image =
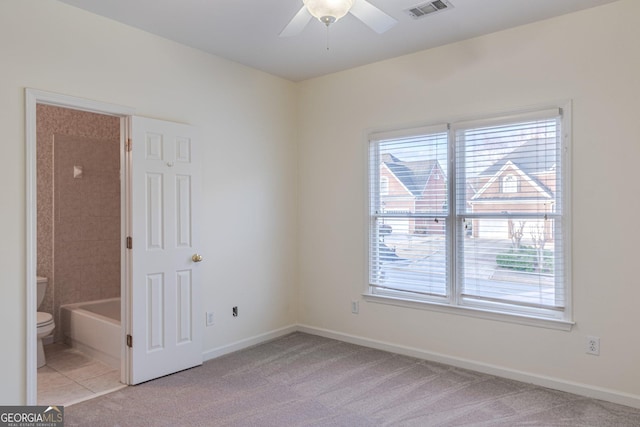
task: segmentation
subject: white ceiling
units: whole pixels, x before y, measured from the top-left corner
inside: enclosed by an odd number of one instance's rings
[[[425,2],[425,0],[368,0],[374,5],[398,20],[398,24],[385,33],[378,35],[350,14],[331,26],[329,32],[329,50],[327,50],[327,31],[324,25],[314,18],[299,36],[285,38],[277,36],[302,6],[302,0],[60,0],[66,3],[190,46],[293,81],[299,81],[501,30],[612,2],[617,0],[449,0],[454,8],[416,20],[407,15],[403,10]]]

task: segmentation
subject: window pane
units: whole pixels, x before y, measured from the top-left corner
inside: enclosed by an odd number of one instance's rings
[[[373,214],[372,223],[370,284],[379,292],[410,292],[416,295],[420,294],[443,296],[447,294],[447,270],[446,217],[448,213],[447,174],[446,168],[448,151],[447,132],[438,132],[383,140],[375,142],[377,165],[372,164],[379,177],[372,173],[370,184],[372,191]]]
[[[381,185],[380,190],[379,206],[376,210],[380,213],[409,214],[445,214],[447,205],[447,183],[446,179],[447,139],[447,133],[438,133],[405,138],[382,141],[378,143],[379,155],[379,172]],[[418,223],[418,228],[414,227],[407,231],[413,233],[425,233],[427,229],[420,229]]]
[[[459,130],[456,135],[458,152],[458,192],[459,196],[458,213],[492,213],[508,214],[519,213],[549,213],[558,211],[561,186],[559,184],[560,175],[559,128],[556,118],[508,125]]]
[[[475,238],[468,233],[462,240],[462,249],[461,294],[479,300],[509,302],[532,307],[556,308],[564,306],[563,286],[557,286],[557,278],[563,276],[562,265],[559,256],[555,235],[560,235],[560,230],[556,229],[560,223],[553,220],[508,219],[489,219],[483,218],[470,220],[474,223],[473,229],[484,227],[488,236]]]
[[[375,219],[375,226],[378,236],[377,241],[372,241],[372,275],[370,283],[377,288],[444,296],[447,294],[447,282],[446,225],[445,219],[404,218],[383,218]],[[409,231],[418,227],[416,223],[420,223],[420,229],[425,231],[419,234]]]
[[[538,314],[560,312],[564,306],[564,292],[562,251],[558,250],[562,234],[559,229],[561,192],[560,126],[559,117],[493,126],[460,129],[456,132],[458,201],[457,210],[459,223],[464,225],[464,232],[459,234],[457,247],[458,259],[458,291],[464,303],[510,311],[538,310]]]

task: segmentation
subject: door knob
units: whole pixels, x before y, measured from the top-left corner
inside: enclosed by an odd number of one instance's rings
[[[203,259],[202,255],[195,253],[192,257],[192,261],[195,262],[201,262]]]

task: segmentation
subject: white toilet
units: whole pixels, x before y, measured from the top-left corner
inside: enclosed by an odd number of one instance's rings
[[[43,312],[37,312],[37,367],[39,368],[45,365],[46,363],[42,339],[52,334],[55,327],[53,317],[51,314]],[[48,278],[37,276],[37,308],[41,305],[44,298],[48,282]]]

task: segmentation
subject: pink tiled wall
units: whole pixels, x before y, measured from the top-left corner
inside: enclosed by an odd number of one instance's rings
[[[57,107],[37,105],[37,175],[38,230],[37,275],[50,278],[44,302],[38,310],[52,313],[59,326],[59,305],[112,297],[120,295],[120,218],[119,143],[120,125],[119,118]],[[83,170],[82,178],[74,178],[74,166],[81,166]],[[61,339],[60,328],[56,328],[56,339]]]

